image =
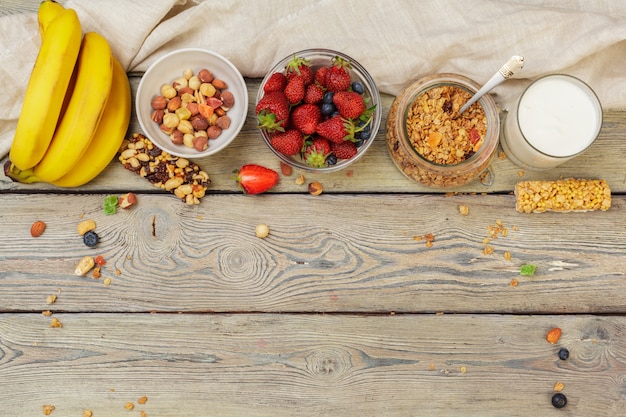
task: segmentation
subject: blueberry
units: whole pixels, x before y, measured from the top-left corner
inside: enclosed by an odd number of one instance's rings
[[[323,97],[323,103],[333,103],[334,92],[329,91],[325,93]]]
[[[331,115],[336,109],[335,105],[332,103],[323,103],[321,106],[320,110],[323,115]]]
[[[365,91],[364,87],[362,83],[357,81],[354,81],[351,86],[352,86],[352,91],[357,93],[359,94],[363,94]]]
[[[552,405],[556,408],[561,408],[565,407],[567,403],[567,399],[565,395],[561,393],[555,393],[552,397]]]
[[[569,357],[569,353],[568,349],[564,348],[561,348],[558,353],[558,355],[559,359],[563,360],[567,360]]]
[[[369,139],[371,135],[371,127],[372,126],[368,125],[360,132],[361,134],[361,138],[365,140]]]
[[[83,235],[83,240],[84,244],[90,247],[92,247],[96,246],[99,240],[97,233],[92,230],[87,232]]]
[[[327,156],[326,161],[328,165],[335,165],[337,162],[337,158],[335,154],[333,153],[331,153]]]

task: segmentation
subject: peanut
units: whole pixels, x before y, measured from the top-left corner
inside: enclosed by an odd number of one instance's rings
[[[75,274],[78,276],[83,276],[87,274],[95,265],[95,261],[93,257],[89,256],[84,256],[79,262],[75,269]]]

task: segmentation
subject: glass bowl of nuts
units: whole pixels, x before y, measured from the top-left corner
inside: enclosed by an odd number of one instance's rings
[[[156,146],[173,155],[188,158],[199,158],[212,155],[224,149],[239,133],[244,125],[248,108],[248,96],[246,84],[240,72],[228,59],[214,52],[198,48],[185,48],[168,53],[151,64],[142,77],[137,89],[135,103],[136,114],[141,128],[145,134]]]
[[[381,124],[382,108],[380,95],[374,80],[362,65],[352,58],[340,52],[324,49],[307,49],[290,54],[279,61],[271,68],[262,81],[256,99],[255,113],[259,130],[264,141],[279,160],[297,169],[311,172],[334,172],[345,168],[362,157],[373,142]]]
[[[500,122],[498,108],[492,96],[486,94],[459,116],[459,110],[480,87],[478,83],[462,75],[447,73],[442,73],[425,77],[409,85],[396,98],[392,104],[387,121],[386,137],[389,153],[398,169],[409,178],[430,187],[439,188],[450,188],[459,187],[485,174],[497,148],[500,129]]]

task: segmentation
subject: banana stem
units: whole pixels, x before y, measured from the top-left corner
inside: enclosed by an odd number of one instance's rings
[[[28,184],[39,182],[43,182],[36,176],[35,176],[32,169],[25,170],[21,170],[14,165],[9,159],[4,165],[4,174],[8,177],[12,179],[13,181]]]

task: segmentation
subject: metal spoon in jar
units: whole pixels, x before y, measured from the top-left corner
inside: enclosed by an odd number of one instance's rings
[[[460,115],[485,94],[504,81],[512,77],[514,73],[523,67],[524,63],[524,57],[514,55],[502,66],[480,90],[476,92],[468,102],[459,110],[458,115]]]

